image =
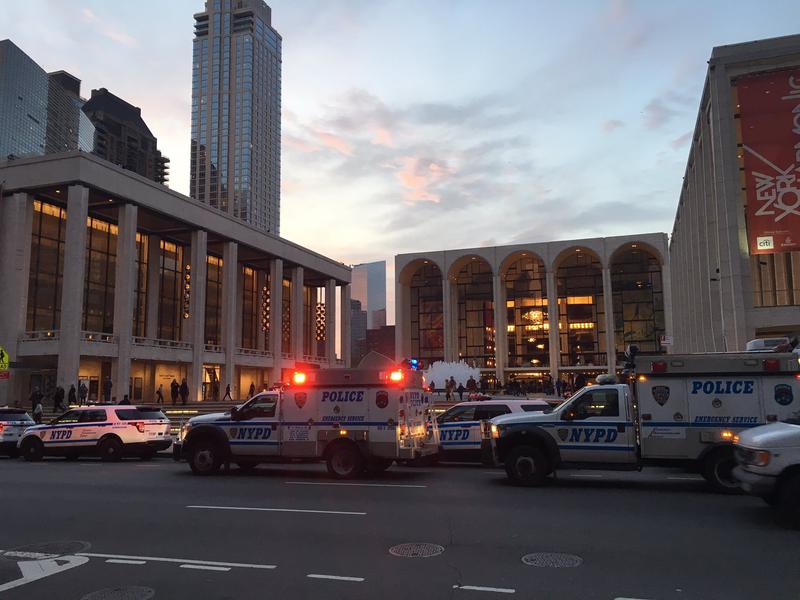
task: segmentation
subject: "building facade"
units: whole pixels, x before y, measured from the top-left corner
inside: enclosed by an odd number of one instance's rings
[[[111,93],[105,87],[98,90],[92,90],[90,99],[83,104],[82,111],[94,125],[93,153],[98,156],[115,164],[144,176],[160,184],[166,184],[168,180],[168,169],[169,159],[163,156],[157,147],[157,141],[142,118],[140,108],[132,105]]]
[[[386,325],[386,261],[381,261],[352,265],[352,295],[353,299],[360,301],[362,309],[367,312],[367,329],[376,329]]]
[[[367,352],[373,351],[392,359],[395,360],[395,326],[383,326],[373,329],[366,330],[366,344]]]
[[[90,121],[81,110],[80,80],[63,71],[48,74],[40,66],[9,40],[0,40],[0,157],[39,155],[78,149],[87,152],[92,151],[94,129]]]
[[[89,154],[75,152],[0,162],[0,181],[5,181],[0,202],[0,302],[0,343],[11,360],[11,380],[0,382],[0,405],[24,400],[35,386],[43,390],[86,383],[90,399],[97,399],[108,378],[117,401],[127,394],[133,402],[151,402],[160,384],[168,398],[171,382],[186,379],[193,401],[221,397],[229,384],[234,399],[244,397],[252,384],[257,388],[284,380],[291,369],[344,366],[349,355],[349,311],[342,311],[340,343],[344,360],[336,356],[336,305],[350,306],[350,268],[265,232]]]
[[[282,38],[271,25],[271,9],[261,0],[206,0],[205,11],[195,15],[195,35],[193,47],[190,186],[191,197],[269,233],[280,235],[281,70]]]
[[[674,314],[674,348],[675,352],[742,351],[750,338],[800,335],[800,186],[797,182],[800,171],[800,129],[797,118],[800,102],[800,35],[713,48],[710,58],[670,244],[673,297],[682,310]]]
[[[366,342],[367,326],[367,312],[363,310],[360,300],[351,299],[350,303],[351,341],[351,349],[350,356],[351,364],[357,365],[367,352]]]
[[[617,369],[627,344],[637,344],[642,352],[661,353],[672,328],[672,303],[666,233],[638,235],[407,254],[395,256],[396,359],[419,358],[425,367],[436,360],[463,361],[482,370],[485,377],[505,382],[509,378],[542,380],[569,379],[579,374],[593,375]]]

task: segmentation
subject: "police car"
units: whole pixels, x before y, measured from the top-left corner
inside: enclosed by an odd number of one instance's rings
[[[34,424],[33,420],[24,409],[5,407],[0,407],[0,452],[11,457],[17,457],[17,444],[24,430]]]
[[[549,403],[540,399],[491,399],[480,401],[469,401],[456,404],[437,417],[439,433],[439,448],[440,458],[446,460],[468,460],[481,461],[481,421],[486,421],[501,415],[534,412],[548,412],[552,409]]]
[[[147,461],[158,451],[167,449],[172,442],[170,434],[170,421],[158,407],[127,405],[101,405],[72,408],[49,423],[26,428],[18,444],[19,453],[28,461],[39,461],[45,456],[64,456],[73,460],[82,455],[95,455],[106,461],[118,461],[125,455],[136,455]]]

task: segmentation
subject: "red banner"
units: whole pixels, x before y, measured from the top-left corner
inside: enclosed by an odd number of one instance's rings
[[[742,77],[737,80],[737,85],[746,185],[746,217],[750,254],[767,254],[800,250],[800,68],[774,72]]]

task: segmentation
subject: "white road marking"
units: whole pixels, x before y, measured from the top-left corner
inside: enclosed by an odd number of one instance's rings
[[[307,574],[307,578],[318,579],[337,580],[341,581],[362,582],[364,581],[364,578],[358,577],[342,576],[319,574]]]
[[[0,586],[0,593],[32,582],[82,565],[88,562],[88,558],[77,556],[62,556],[56,559],[37,560],[18,562],[17,564],[22,576],[20,579],[14,580],[6,583]]]
[[[617,597],[613,599],[616,600],[646,600],[648,599],[635,598],[621,597]]]
[[[99,558],[129,560],[138,560],[158,562],[177,563],[185,563],[199,565],[260,569],[275,569],[277,565],[264,565],[244,563],[235,563],[178,558],[122,555],[91,553],[78,553],[78,556],[93,558]]]
[[[569,474],[569,477],[576,478],[603,478],[603,475],[599,474]]]
[[[179,568],[202,570],[214,571],[227,572],[231,570],[231,567],[222,567],[205,565],[189,564],[180,564]]]
[[[362,487],[378,487],[401,488],[427,488],[427,485],[397,484],[383,484],[361,483],[346,483],[324,482],[308,482],[288,481],[284,484],[293,485],[331,486]]]
[[[326,514],[345,515],[366,516],[366,512],[336,511],[301,509],[275,508],[247,507],[219,506],[190,505],[185,508],[198,509],[221,510],[248,511],[281,512],[298,513]]]
[[[453,585],[453,589],[458,589],[470,591],[478,591],[499,593],[510,594],[515,594],[516,589],[506,588],[502,588],[479,586],[463,585],[461,586],[457,585]]]
[[[104,562],[109,563],[115,564],[138,565],[142,565],[146,564],[146,561],[142,560],[117,559],[108,559]]]
[[[676,480],[697,481],[703,481],[703,477],[683,476],[668,476],[667,479],[670,480]]]

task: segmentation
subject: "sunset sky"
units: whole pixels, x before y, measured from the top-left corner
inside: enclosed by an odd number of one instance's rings
[[[709,55],[713,46],[797,33],[795,2],[702,1],[577,1],[551,2],[504,0],[272,0],[273,25],[283,37],[282,236],[348,264],[387,259],[390,280],[392,255],[405,252],[658,231],[670,232]],[[102,86],[138,106],[171,163],[170,187],[185,193],[188,189],[192,14],[203,10],[203,0],[3,0],[0,4],[0,39],[9,38],[48,71],[65,69],[81,79],[83,96]]]

